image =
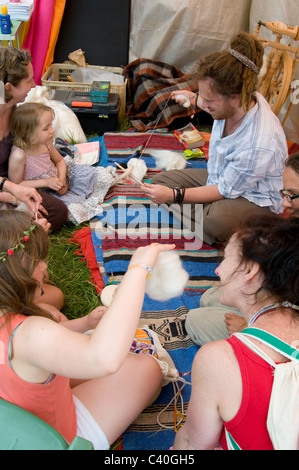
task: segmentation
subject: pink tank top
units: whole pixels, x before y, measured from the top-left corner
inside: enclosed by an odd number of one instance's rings
[[[37,156],[33,156],[28,154],[22,149],[18,148],[20,150],[24,153],[26,159],[24,169],[23,180],[41,179],[45,178],[56,177],[58,176],[58,171],[56,167],[50,158],[50,154],[48,150]]]
[[[5,323],[5,317],[0,318],[0,341],[2,346],[0,354],[0,397],[23,408],[42,419],[54,428],[70,443],[75,438],[77,431],[77,424],[75,407],[72,392],[69,383],[69,379],[58,375],[52,375],[46,383],[40,384],[28,382],[22,379],[14,372],[9,363],[10,345],[11,339],[19,325],[29,317],[22,315],[16,314],[10,316],[10,320]]]

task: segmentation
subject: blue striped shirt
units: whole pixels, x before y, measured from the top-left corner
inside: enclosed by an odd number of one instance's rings
[[[281,204],[282,200],[279,191],[283,188],[282,176],[284,168],[284,162],[288,155],[288,148],[285,134],[278,119],[272,111],[268,103],[260,93],[255,93],[256,104],[246,115],[242,123],[232,135],[222,138],[225,120],[215,120],[213,126],[209,148],[208,175],[207,185],[217,185],[220,193],[225,198],[232,199],[242,197],[261,207],[269,207],[271,211],[278,213],[282,212]]]

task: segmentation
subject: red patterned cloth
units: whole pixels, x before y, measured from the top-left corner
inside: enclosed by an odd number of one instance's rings
[[[90,232],[90,227],[84,227],[76,232],[73,238],[70,239],[70,242],[77,244],[79,247],[75,254],[82,257],[81,261],[86,260],[91,273],[91,279],[95,286],[97,293],[100,293],[105,286],[103,279],[99,270],[93,245]]]

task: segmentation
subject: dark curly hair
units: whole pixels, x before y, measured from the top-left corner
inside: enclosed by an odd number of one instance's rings
[[[299,306],[299,217],[295,217],[285,218],[274,214],[267,216],[247,218],[236,232],[237,240],[240,246],[241,258],[241,263],[255,262],[258,263],[265,277],[260,288],[256,294],[264,290],[277,300],[276,301],[282,303],[287,301],[294,305]]]

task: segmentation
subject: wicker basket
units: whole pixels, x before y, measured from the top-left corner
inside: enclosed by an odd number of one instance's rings
[[[72,74],[77,67],[76,65],[68,64],[51,64],[42,77],[41,81],[42,85],[47,87],[50,90],[70,90],[89,91],[92,84],[75,82],[70,82],[67,77]],[[111,85],[110,90],[111,93],[118,93],[120,97],[120,105],[119,118],[125,117],[126,105],[126,94],[127,80],[126,78],[124,84],[118,85]],[[122,68],[115,67],[93,66],[86,66],[88,67],[122,75]]]

